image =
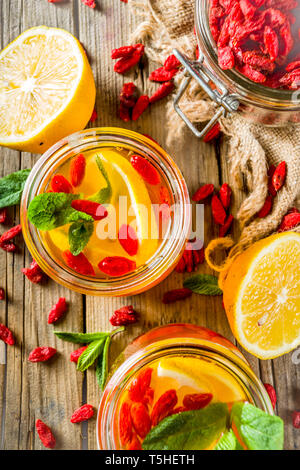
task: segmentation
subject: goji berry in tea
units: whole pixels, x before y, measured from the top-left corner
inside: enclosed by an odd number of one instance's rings
[[[203,138],[203,140],[206,144],[207,143],[218,137],[220,133],[220,124],[218,123],[216,123],[205,135]]]
[[[67,306],[66,299],[63,297],[61,297],[55,305],[51,308],[48,318],[48,324],[52,324],[56,322],[60,319],[61,319],[67,310]]]
[[[5,298],[5,292],[3,288],[0,288],[0,300],[4,300]]]
[[[284,216],[278,229],[278,232],[282,232],[286,231],[291,230],[296,227],[300,224],[300,213],[298,212],[293,212],[289,213]]]
[[[261,209],[260,210],[257,215],[258,215],[259,218],[265,218],[271,212],[273,203],[273,199],[271,195],[268,195],[266,198],[265,202]]]
[[[100,261],[98,265],[99,270],[106,274],[110,276],[114,276],[115,277],[124,275],[136,269],[136,265],[135,261],[130,260],[124,257],[116,256],[107,257]]]
[[[137,236],[137,235],[133,227],[129,225],[123,224],[120,228],[118,234],[118,238],[119,242],[124,250],[131,256],[137,255],[139,244]]]
[[[22,273],[28,278],[28,280],[35,284],[39,283],[43,280],[45,275],[35,260],[34,259],[31,263],[29,268],[25,268],[21,269]]]
[[[83,346],[74,351],[70,354],[70,361],[73,362],[77,363],[79,358],[83,352],[87,349],[88,346]]]
[[[173,303],[177,301],[184,300],[188,298],[192,295],[192,291],[190,289],[184,288],[179,288],[181,289],[176,289],[168,291],[169,292],[164,293],[162,301],[165,304],[169,304]]]
[[[13,334],[9,328],[2,324],[0,324],[0,339],[9,345],[13,345],[15,344],[15,340]]]
[[[167,96],[173,91],[174,87],[174,83],[172,81],[168,81],[166,82],[161,84],[159,87],[149,99],[150,104],[152,104],[161,99],[162,99]]]
[[[139,155],[132,155],[130,160],[131,164],[134,168],[142,177],[147,183],[151,185],[155,185],[159,184],[161,180],[158,172],[148,160]]]
[[[144,397],[142,401],[144,405],[148,407],[148,406],[152,406],[154,397],[154,389],[152,387],[148,387],[144,395]]]
[[[51,180],[50,185],[50,186],[53,192],[71,193],[73,192],[72,187],[68,180],[62,175],[60,174],[55,174]]]
[[[76,256],[72,254],[69,250],[67,250],[62,254],[65,261],[68,266],[75,271],[83,275],[95,276],[95,272],[93,267],[84,254],[82,253]]]
[[[202,393],[204,394],[198,393],[199,394],[195,393],[196,394],[188,394],[184,396],[183,401],[183,406],[188,410],[198,410],[203,408],[207,406],[211,401],[213,397],[214,396],[210,393]]]
[[[36,429],[39,437],[43,445],[47,448],[53,449],[55,447],[56,443],[56,439],[51,430],[44,422],[39,419],[37,420],[36,421]]]
[[[137,402],[138,403],[133,403],[131,407],[131,413],[132,423],[135,430],[138,435],[142,438],[144,438],[149,432],[151,428],[151,422],[150,417],[148,411],[146,407],[143,403]]]
[[[180,413],[185,411],[189,411],[183,406],[179,406],[175,408],[167,415],[169,416]]]
[[[79,154],[79,155],[73,158],[70,165],[70,176],[71,184],[75,187],[79,186],[82,182],[84,178],[85,174],[86,162],[85,157],[81,154]]]
[[[292,415],[292,419],[293,427],[297,429],[300,429],[300,411],[294,411]]]
[[[220,200],[217,195],[214,195],[212,199],[211,205],[213,218],[216,224],[222,225],[225,223],[226,217],[226,212]]]
[[[17,249],[15,245],[11,240],[23,232],[20,224],[18,225],[13,227],[1,235],[0,240],[0,248],[8,252],[13,252]]]
[[[151,368],[147,368],[140,372],[138,376],[134,378],[130,384],[128,391],[128,395],[130,400],[136,402],[143,402],[147,390],[149,389],[151,381],[153,369]]]
[[[1,224],[6,222],[7,216],[7,210],[8,209],[4,208],[0,210],[0,222]]]
[[[172,389],[165,392],[157,401],[154,405],[151,414],[151,420],[152,426],[155,426],[166,417],[170,414],[176,405],[178,400],[177,395],[175,390]]]
[[[286,175],[286,162],[284,161],[282,161],[276,168],[273,175],[272,180],[273,185],[277,193],[280,190],[283,185],[285,181]],[[1,243],[1,238],[0,241]]]
[[[124,447],[131,440],[133,431],[132,428],[132,423],[130,409],[130,405],[126,402],[124,402],[121,406],[120,410],[119,421],[119,435],[121,443]]]
[[[149,97],[146,95],[141,95],[138,99],[134,106],[132,110],[132,120],[135,121],[139,118],[148,107],[149,105]]]
[[[220,238],[225,237],[229,230],[233,222],[234,218],[231,214],[230,214],[223,225],[220,226],[219,231],[219,236]]]
[[[136,311],[134,309],[132,305],[129,305],[116,310],[110,319],[110,323],[114,326],[122,326],[136,323],[138,320],[138,315]]]
[[[229,208],[231,201],[231,196],[232,192],[230,187],[227,183],[223,183],[220,189],[219,193],[219,197],[221,201],[224,208],[227,209]]]
[[[161,82],[167,82],[171,80],[175,76],[178,71],[178,69],[177,68],[169,70],[167,70],[163,67],[160,67],[155,70],[149,75],[149,79],[150,81]]]
[[[49,347],[36,347],[29,355],[28,360],[31,362],[43,362],[47,361],[53,357],[56,353],[57,352],[55,348]]]
[[[103,219],[107,217],[108,213],[105,207],[102,205],[96,202],[87,200],[79,199],[81,200],[73,200],[71,204],[72,208],[90,215],[94,218],[93,219],[98,221]]]
[[[196,202],[200,202],[203,201],[211,195],[214,191],[214,185],[212,184],[205,184],[198,189],[192,197],[192,200]]]
[[[132,437],[129,443],[127,444],[126,449],[129,450],[142,450],[142,447],[140,442],[136,434],[137,433],[133,433]],[[121,0],[123,1],[125,0]]]
[[[93,417],[94,415],[94,409],[92,405],[86,404],[75,410],[75,411],[70,419],[71,423],[79,423],[83,421],[85,421]]]
[[[264,382],[264,386],[268,394],[272,404],[273,408],[274,410],[276,405],[277,399],[276,392],[274,388],[271,384],[265,383]]]

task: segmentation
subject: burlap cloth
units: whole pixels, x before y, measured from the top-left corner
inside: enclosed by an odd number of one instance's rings
[[[245,199],[236,215],[240,225],[240,238],[234,242],[229,237],[213,241],[206,254],[209,264],[218,271],[224,270],[225,264],[216,264],[213,253],[220,248],[231,248],[226,264],[226,268],[235,256],[255,241],[267,236],[276,231],[283,217],[294,204],[300,189],[300,127],[270,128],[252,124],[242,118],[238,113],[229,117],[221,119],[221,127],[229,142],[229,149],[227,157],[234,180],[234,191],[238,188],[245,192]],[[194,33],[194,0],[129,0],[129,5],[140,20],[139,26],[131,38],[133,42],[140,41],[147,45],[147,56],[161,65],[175,47],[191,58],[195,56],[196,39]],[[194,80],[180,103],[180,107],[194,123],[206,121],[214,114],[215,108]],[[263,205],[268,191],[268,182],[267,171],[270,164],[276,165],[283,160],[287,162],[287,174],[286,183],[274,200],[272,212],[264,219],[254,217]],[[168,132],[167,143],[183,137],[185,124],[174,110],[171,98],[167,104],[167,126]],[[177,74],[175,82],[178,86],[183,79],[183,74]]]

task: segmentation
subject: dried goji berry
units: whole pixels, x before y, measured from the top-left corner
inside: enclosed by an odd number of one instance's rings
[[[257,83],[264,83],[266,80],[266,76],[257,70],[256,70],[247,64],[245,64],[240,70],[242,74],[246,76],[248,78]]]
[[[137,433],[133,433],[132,437],[129,443],[127,444],[126,449],[129,450],[142,450],[142,447],[140,442],[136,434]],[[123,1],[125,0],[121,0]]]
[[[297,429],[300,429],[300,411],[294,411],[292,415],[292,419],[293,427]]]
[[[0,240],[0,248],[8,252],[13,252],[17,249],[16,248],[15,244],[10,241],[18,235],[23,232],[20,224],[18,225],[13,227],[1,235]]]
[[[15,340],[13,334],[9,328],[2,324],[0,324],[0,339],[9,345],[13,345],[15,344]]]
[[[177,69],[182,66],[181,62],[178,60],[174,54],[170,54],[172,55],[168,56],[163,65],[164,69],[169,71],[170,70]]]
[[[149,99],[149,102],[152,104],[157,101],[167,96],[173,91],[174,87],[174,83],[172,81],[168,81],[166,82],[161,84],[157,90],[155,92]]]
[[[218,62],[220,67],[224,70],[231,69],[234,67],[235,63],[235,58],[232,49],[228,46],[224,46],[226,47],[220,48],[218,50]]]
[[[199,264],[202,264],[204,261],[204,248],[198,249],[194,249],[193,247],[193,243],[189,242],[188,242],[185,250],[184,251],[183,255],[175,269],[177,273],[191,272],[196,270]]]
[[[83,4],[93,9],[97,6],[96,5],[95,0],[81,0]]]
[[[49,347],[38,347],[36,348],[30,352],[28,359],[31,362],[43,362],[47,361],[55,355],[57,351],[55,348]]]
[[[226,217],[226,212],[218,196],[214,195],[211,202],[212,212],[213,218],[216,224],[222,225],[225,223]]]
[[[160,183],[161,179],[159,174],[155,167],[146,159],[143,157],[139,155],[132,155],[130,161],[135,170],[139,173],[146,182],[151,185],[156,185]]]
[[[130,405],[126,402],[124,402],[121,406],[120,410],[119,421],[119,435],[121,443],[124,447],[131,439],[133,430],[132,429],[132,423],[130,411]]]
[[[5,298],[5,292],[3,288],[0,288],[0,300],[4,300]]]
[[[51,430],[44,422],[39,419],[37,420],[36,421],[36,429],[39,437],[43,445],[47,448],[53,449],[55,447],[56,443],[56,439]]]
[[[271,196],[274,197],[276,196],[277,192],[273,185],[273,183],[272,179],[276,168],[275,165],[270,165],[269,169],[268,170],[268,190]]]
[[[131,413],[132,423],[135,430],[138,435],[142,438],[144,438],[149,432],[151,428],[151,422],[150,417],[148,411],[146,407],[143,403],[139,402],[137,402],[132,404],[131,409]]]
[[[135,261],[127,259],[128,258],[117,256],[113,256],[111,257],[107,257],[100,261],[98,265],[99,270],[106,274],[110,276],[121,276],[126,274],[136,269],[136,265]]]
[[[64,315],[67,310],[67,305],[66,300],[64,297],[60,297],[57,303],[51,308],[48,318],[48,324],[50,324],[54,323],[60,319]]]
[[[71,423],[79,423],[83,421],[85,421],[93,417],[94,415],[94,409],[92,405],[86,404],[75,410],[75,411],[70,419]]]
[[[213,397],[214,396],[210,393],[198,393],[193,394],[188,394],[184,396],[183,401],[183,406],[188,410],[196,410],[201,409],[207,406],[211,401]]]
[[[133,82],[129,82],[124,84],[120,94],[120,103],[126,108],[133,108],[137,100],[137,89]]]
[[[232,192],[230,187],[227,183],[223,183],[220,189],[219,193],[219,197],[222,203],[224,208],[227,209],[229,208],[231,200],[231,196]]]
[[[121,245],[126,252],[131,256],[133,256],[137,254],[139,245],[138,239],[135,231],[133,227],[129,225],[123,224],[120,228],[118,234],[118,239]]]
[[[218,137],[220,133],[220,124],[218,123],[216,123],[205,135],[203,138],[203,140],[206,144],[207,143],[214,139]]]
[[[111,59],[114,59],[127,58],[131,56],[133,56],[132,55],[136,49],[133,45],[128,45],[130,46],[122,46],[118,48],[113,49],[111,52]]]
[[[289,213],[284,216],[278,229],[278,232],[282,232],[286,231],[291,230],[296,227],[300,224],[300,213],[298,212],[293,212]]]
[[[34,259],[31,263],[29,268],[25,268],[21,269],[22,273],[28,278],[28,280],[35,284],[41,283],[45,276],[43,272],[35,260]]]
[[[79,358],[83,352],[87,349],[88,346],[83,346],[74,351],[70,354],[70,361],[73,362],[77,363]]]
[[[1,224],[6,222],[7,216],[7,209],[5,208],[1,209],[0,210],[0,222]]]
[[[181,289],[176,289],[168,291],[169,292],[164,293],[162,301],[164,304],[168,304],[173,303],[177,301],[184,300],[188,298],[192,295],[192,291],[190,289],[184,288],[179,288]]]
[[[132,324],[136,323],[138,320],[138,315],[136,311],[134,309],[132,305],[129,305],[116,310],[110,319],[110,323],[114,326],[120,326]]]
[[[178,400],[177,395],[175,390],[172,389],[165,392],[157,401],[154,405],[151,414],[151,420],[152,426],[155,426],[163,419],[170,414],[176,405]]]
[[[259,218],[265,218],[271,211],[273,203],[273,199],[271,195],[268,195],[266,198],[265,202],[261,209],[260,210],[257,215],[258,215]]]
[[[278,37],[276,33],[270,26],[266,25],[264,31],[264,43],[267,50],[272,61],[275,61],[279,54],[279,42]]]
[[[273,72],[275,68],[275,65],[270,58],[266,56],[262,53],[258,51],[247,51],[243,54],[242,58],[244,63],[249,65],[249,66],[269,72]]]
[[[198,189],[194,195],[193,194],[192,200],[196,202],[200,202],[204,200],[211,195],[214,191],[214,185],[212,184],[205,184]]]
[[[132,120],[135,121],[139,118],[148,107],[150,102],[149,99],[150,98],[146,95],[141,95],[138,99],[134,106],[132,110]]]
[[[230,214],[223,225],[220,226],[219,233],[219,237],[225,237],[229,230],[233,222],[234,218],[231,214]]]
[[[94,220],[98,221],[103,219],[107,217],[108,213],[105,207],[102,205],[96,202],[87,200],[80,199],[78,200],[73,200],[71,204],[72,207],[77,210],[83,212],[92,216]]]
[[[153,369],[149,367],[140,372],[137,377],[134,378],[130,384],[128,391],[128,396],[131,401],[138,402],[142,402],[145,398],[146,391],[149,389],[151,382],[152,375]]]
[[[85,157],[81,154],[79,154],[79,155],[73,158],[70,165],[70,179],[73,186],[75,187],[79,186],[82,182],[84,178],[85,173],[86,163]],[[67,191],[62,191],[65,192]]]
[[[255,14],[257,10],[257,7],[252,4],[249,0],[240,0],[239,5],[240,3],[240,7],[244,15],[247,19],[252,19]]]
[[[176,68],[170,70],[166,70],[164,67],[160,67],[155,70],[149,75],[149,79],[150,81],[161,82],[165,82],[169,81],[175,76],[178,71],[178,69]]]
[[[120,59],[115,63],[114,67],[114,71],[121,74],[124,74],[139,62],[144,52],[144,46],[142,45],[136,45],[140,47],[136,47],[132,54],[128,57],[124,57]]]
[[[73,192],[72,187],[68,180],[62,175],[60,174],[55,174],[51,180],[50,185],[50,186],[53,192],[71,193]]]
[[[273,185],[277,193],[280,190],[283,185],[285,181],[286,175],[286,162],[284,161],[282,161],[276,168],[273,175],[272,180]],[[1,238],[0,241],[1,243]]]
[[[273,408],[274,410],[276,405],[277,399],[276,392],[274,388],[271,384],[265,383],[264,382],[264,386],[268,394],[272,404]]]
[[[94,109],[90,118],[90,122],[93,123],[97,120],[98,116],[97,111],[94,107]]]
[[[292,70],[300,68],[300,60],[296,60],[298,61],[294,61],[290,63],[286,66],[286,71],[289,72],[294,71]]]
[[[82,253],[76,256],[72,254],[69,250],[64,251],[62,255],[66,263],[70,268],[79,273],[84,275],[95,276],[95,272],[93,267],[84,254]]]

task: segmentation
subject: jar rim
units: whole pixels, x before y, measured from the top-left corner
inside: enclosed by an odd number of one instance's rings
[[[271,88],[254,82],[242,74],[234,68],[229,70],[222,70],[218,64],[218,56],[216,43],[211,33],[209,25],[209,4],[210,0],[196,0],[195,5],[195,21],[198,45],[200,50],[205,52],[205,58],[214,72],[226,85],[230,90],[236,93],[238,98],[249,104],[254,104],[261,107],[272,109],[280,108],[281,111],[287,111],[287,112],[300,110],[300,90],[287,90]],[[203,1],[205,4],[203,7]]]
[[[176,351],[187,353],[188,352],[196,354],[196,349],[202,351],[203,357],[209,357],[217,363],[221,363],[240,379],[252,398],[256,395],[262,408],[272,416],[274,412],[268,393],[260,380],[252,370],[248,362],[240,351],[228,340],[215,332],[213,338],[225,340],[225,345],[199,336],[205,332],[213,332],[207,328],[196,325],[183,323],[177,323],[160,326],[152,329],[133,340],[124,350],[115,361],[113,371],[110,376],[99,404],[96,425],[97,443],[99,449],[107,448],[100,445],[104,443],[111,447],[111,439],[109,428],[121,393],[123,389],[137,372],[154,360],[169,352]],[[147,345],[147,338],[150,334],[151,339]],[[186,333],[180,334],[180,329]]]
[[[150,287],[156,284],[169,274],[176,261],[178,261],[184,249],[189,234],[191,219],[190,199],[185,181],[178,167],[172,158],[153,140],[134,131],[115,127],[102,127],[89,129],[77,132],[64,138],[54,145],[43,154],[33,167],[24,187],[21,203],[21,223],[25,242],[32,256],[47,275],[64,286],[81,293],[92,295],[123,295],[141,292],[146,289],[141,287],[149,281]],[[163,173],[172,191],[174,199],[177,204],[168,238],[164,240],[147,264],[126,275],[107,279],[102,279],[80,275],[57,261],[45,247],[37,229],[29,221],[27,215],[28,207],[31,201],[39,192],[53,166],[58,167],[61,161],[81,152],[89,146],[100,144],[118,144],[134,148],[147,156],[149,160],[155,162]]]

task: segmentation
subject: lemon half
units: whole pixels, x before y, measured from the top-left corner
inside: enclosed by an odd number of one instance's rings
[[[65,30],[40,26],[25,31],[4,49],[0,54],[0,145],[23,151],[35,153],[42,153],[62,138],[85,127],[89,120],[94,107],[96,91],[92,71],[84,51],[78,40]]]

